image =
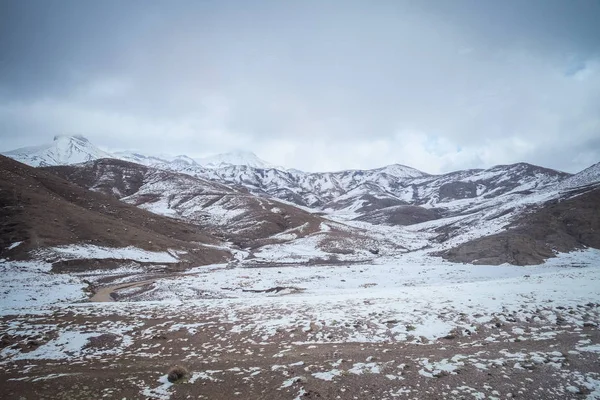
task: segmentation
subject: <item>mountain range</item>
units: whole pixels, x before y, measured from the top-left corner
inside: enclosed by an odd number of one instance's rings
[[[599,197],[600,189],[600,162],[575,175],[525,163],[459,171],[438,175],[433,175],[399,164],[374,169],[313,173],[273,166],[248,152],[238,152],[201,159],[181,155],[176,157],[146,155],[133,152],[108,153],[99,149],[82,136],[56,136],[52,144],[14,150],[2,154],[36,168],[28,177],[43,173],[100,196],[163,216],[176,223],[191,224],[216,240],[213,244],[229,254],[228,258],[246,262],[337,262],[363,261],[384,256],[399,257],[410,252],[422,251],[457,262],[497,264],[536,264],[558,253],[588,246],[600,247]],[[2,256],[16,250],[6,250],[17,238],[4,233]]]
[[[124,160],[148,166],[165,164],[199,166],[207,168],[219,168],[232,165],[245,165],[257,168],[276,168],[283,169],[258,158],[254,153],[246,151],[238,151],[202,158],[194,159],[185,155],[174,156],[168,155],[146,155],[132,151],[122,151],[111,153],[101,150],[93,144],[83,135],[56,135],[51,143],[21,148],[2,153],[4,155],[34,167],[38,167],[75,164],[102,158],[111,158]]]

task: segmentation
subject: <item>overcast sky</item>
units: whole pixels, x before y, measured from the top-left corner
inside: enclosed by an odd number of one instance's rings
[[[82,134],[104,149],[201,156],[234,150],[248,150],[275,164],[311,171],[370,168],[398,162],[432,173],[525,161],[574,173],[600,160],[600,0],[397,1],[265,1],[1,0],[0,5],[0,151],[49,142],[55,134]]]

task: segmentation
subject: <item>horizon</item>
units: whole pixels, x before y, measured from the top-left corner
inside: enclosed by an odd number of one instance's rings
[[[117,156],[124,153],[160,159],[164,161],[181,157],[186,157],[192,159],[195,163],[200,163],[214,157],[232,155],[247,155],[255,157],[260,161],[271,166],[265,169],[297,170],[304,173],[335,173],[351,171],[360,171],[381,169],[392,166],[399,166],[415,170],[431,176],[451,174],[457,172],[469,170],[488,170],[499,167],[523,164],[554,170],[558,172],[567,173],[574,175],[598,163],[598,162],[593,163],[585,167],[578,171],[571,172],[560,170],[542,165],[533,164],[527,161],[523,160],[508,164],[498,164],[477,168],[467,168],[460,170],[455,170],[443,171],[439,173],[432,173],[400,162],[396,162],[365,169],[353,168],[337,170],[317,171],[302,170],[297,168],[274,164],[269,160],[259,155],[252,151],[240,149],[230,151],[223,153],[211,153],[200,156],[185,154],[153,153],[148,153],[132,149],[113,149],[103,146],[97,146],[84,135],[80,134],[69,135],[63,134],[54,135],[53,141],[15,149],[7,150],[0,149],[0,155],[4,155],[16,151],[29,148],[36,148],[42,146],[50,145],[60,137],[82,139],[104,152]]]

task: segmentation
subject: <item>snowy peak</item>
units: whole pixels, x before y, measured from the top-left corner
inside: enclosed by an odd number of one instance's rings
[[[201,167],[209,169],[215,169],[242,166],[260,169],[266,169],[275,168],[285,170],[283,167],[278,167],[263,160],[251,152],[240,151],[220,154],[203,158],[194,159],[186,155],[182,155],[174,156],[161,154],[157,156],[151,156],[129,151],[115,152],[116,158],[148,166],[177,170],[189,167]]]
[[[79,134],[80,135],[55,135],[53,139],[54,142],[65,141],[71,140],[75,140],[81,143],[90,143],[88,139],[84,136]]]
[[[399,164],[393,164],[380,168],[376,170],[399,178],[415,178],[429,176],[429,174],[425,173],[414,168]]]
[[[147,166],[158,167],[168,165],[175,167],[178,166],[194,166],[198,165],[193,159],[185,155],[173,156],[166,155],[150,156],[136,152],[128,151],[120,151],[113,154],[119,159]]]
[[[150,166],[165,163],[169,162],[165,159],[160,157],[148,156],[137,152],[131,151],[121,151],[119,152],[115,152],[114,155],[118,159],[135,163],[147,166]]]
[[[52,143],[39,146],[26,147],[7,152],[3,154],[16,160],[35,167],[42,166],[68,165],[90,161],[102,158],[115,158],[112,154],[103,151],[90,143],[88,139],[81,135],[70,136],[66,135],[56,135]]]
[[[585,169],[563,181],[560,185],[562,189],[567,189],[577,187],[590,185],[600,183],[600,162]]]
[[[194,160],[200,165],[206,168],[211,168],[213,169],[231,166],[247,166],[260,169],[271,169],[269,168],[283,169],[282,167],[278,167],[261,159],[252,152],[242,151],[235,151],[197,159]]]
[[[193,159],[192,158],[185,155],[180,155],[171,159],[170,162],[185,165],[189,165],[193,166],[194,165],[198,165],[198,163]]]

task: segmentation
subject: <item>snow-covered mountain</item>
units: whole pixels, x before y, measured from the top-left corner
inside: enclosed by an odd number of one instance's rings
[[[354,170],[320,173],[309,173],[293,169],[286,170],[273,168],[256,168],[244,165],[234,165],[217,168],[208,168],[197,165],[178,165],[164,164],[160,167],[195,176],[245,187],[254,193],[273,197],[302,206],[321,209],[331,202],[336,201],[339,197],[364,184],[387,196],[393,188],[399,187],[405,180],[425,178],[430,175],[412,168],[400,165],[393,165],[371,170]]]
[[[293,169],[275,168],[252,153],[238,152],[202,159],[193,159],[187,156],[150,156],[134,152],[105,153],[84,138],[58,136],[52,144],[7,152],[8,156],[35,166],[50,166],[82,163],[72,167],[50,167],[52,171],[77,184],[112,196],[150,211],[192,223],[267,260],[280,261],[281,254],[304,252],[303,260],[310,260],[317,248],[321,259],[357,256],[356,260],[369,254],[388,254],[425,248],[456,260],[471,262],[484,258],[489,262],[532,263],[552,255],[553,248],[565,250],[596,244],[596,192],[600,191],[600,163],[574,175],[525,163],[521,163],[432,175],[403,165],[395,164],[376,169],[313,173]],[[494,237],[505,241],[513,254],[508,256],[499,249]],[[542,223],[549,218],[556,220],[550,228]],[[583,221],[573,230],[570,220]],[[551,207],[562,207],[558,213],[548,213]],[[583,211],[573,214],[570,204]],[[496,253],[493,257],[484,257],[488,250]],[[527,224],[537,227],[535,231],[527,231]],[[514,237],[535,237],[534,241]],[[523,252],[532,256],[515,256]]]
[[[347,257],[369,259],[374,255],[368,250],[374,246],[374,241],[363,233],[361,229],[353,228],[279,201],[254,195],[242,189],[233,188],[223,184],[183,174],[112,159],[104,159],[76,165],[51,167],[45,169],[81,187],[99,192],[157,214],[185,221],[201,227],[202,231],[223,239],[237,248],[244,248],[252,254],[256,248],[279,245],[297,241],[307,241],[320,250],[321,257]],[[377,247],[388,252],[396,250],[401,251],[402,247],[390,241],[382,240]]]
[[[231,166],[246,166],[261,169],[269,169],[271,168],[284,169],[274,165],[261,159],[252,152],[244,151],[235,151],[202,158],[193,159],[197,164],[207,168],[216,169]]]
[[[261,159],[252,152],[248,152],[240,151],[225,153],[203,158],[193,158],[186,155],[173,156],[162,154],[156,156],[152,155],[146,155],[139,152],[127,151],[114,152],[113,157],[123,160],[149,166],[177,171],[177,170],[188,167],[201,167],[209,169],[216,169],[234,166],[246,166],[259,169],[266,169],[275,168],[285,170],[285,168],[276,166],[268,162]]]
[[[521,197],[561,184],[564,189],[597,179],[599,167],[595,165],[575,176],[561,172],[524,163],[500,166],[487,169],[464,170],[440,175],[431,175],[407,166],[396,164],[370,170],[352,170],[333,172],[309,173],[293,169],[276,168],[250,152],[232,152],[202,159],[193,159],[185,155],[174,156],[151,156],[134,152],[107,153],[100,150],[83,137],[58,136],[51,145],[20,149],[6,153],[10,157],[34,166],[45,166],[71,164],[103,158],[115,158],[160,169],[187,174],[197,178],[243,187],[255,195],[277,199],[300,206],[347,218],[364,217],[366,213],[388,207],[408,205],[440,210],[443,214],[464,213],[490,205],[497,206],[499,201]]]
[[[26,147],[3,153],[2,154],[21,162],[35,167],[40,166],[66,165],[79,163],[104,158],[115,158],[112,154],[106,152],[99,149],[83,136],[79,135],[74,136],[60,135],[56,135],[52,143],[36,146]]]
[[[277,166],[261,159],[252,152],[240,151],[225,153],[203,158],[195,159],[186,155],[171,156],[162,154],[158,155],[149,155],[134,151],[119,151],[111,153],[101,150],[82,135],[56,135],[52,143],[35,146],[26,147],[2,153],[1,154],[34,167],[42,166],[69,165],[104,158],[112,158],[132,162],[143,165],[176,170],[188,166],[200,166],[211,169],[215,169],[233,166],[246,166],[261,169],[277,168],[282,170],[286,168]]]
[[[156,156],[152,155],[147,155],[132,151],[119,151],[113,153],[113,157],[124,161],[128,161],[147,166],[157,166],[173,164],[175,169],[177,165],[187,166],[200,165],[193,159],[185,155],[172,156],[168,155],[160,155]]]
[[[394,205],[415,205],[429,208],[440,207],[451,208],[455,211],[465,210],[469,207],[496,197],[512,193],[520,193],[524,195],[527,191],[538,190],[549,187],[570,176],[570,174],[522,163],[512,165],[498,166],[485,170],[468,170],[439,175],[430,175],[406,166],[394,165],[372,170],[354,170],[324,173],[308,173],[296,170],[258,169],[246,166],[232,166],[214,169],[190,165],[164,165],[164,167],[194,176],[229,184],[243,186],[255,194],[273,197],[299,205],[332,213],[345,211],[359,215],[363,212]]]
[[[131,162],[143,165],[148,166],[165,163],[168,163],[168,159],[159,157],[145,155],[138,152],[130,151],[120,151],[118,152],[114,152],[112,158],[116,158],[122,160]]]
[[[600,162],[585,169],[563,181],[560,185],[560,189],[566,189],[596,184],[600,182]]]
[[[235,171],[244,178],[232,186],[216,179],[208,179],[116,160],[98,160],[90,163],[47,169],[71,182],[115,197],[149,211],[189,222],[243,249],[259,262],[282,262],[282,259],[309,262],[317,252],[320,260],[365,260],[376,254],[395,254],[424,248],[459,261],[476,262],[484,258],[488,262],[535,263],[554,254],[549,250],[558,242],[564,251],[594,242],[593,228],[582,236],[558,216],[551,215],[557,222],[529,233],[527,226],[519,229],[516,234],[525,237],[530,234],[540,238],[533,242],[506,239],[506,230],[523,225],[525,221],[543,221],[549,207],[560,203],[565,210],[570,210],[569,202],[583,192],[580,185],[573,189],[562,189],[560,183],[569,179],[569,174],[523,163],[480,170],[459,171],[439,176],[422,174],[411,178],[397,178],[380,171],[349,171],[327,174],[312,174],[259,169],[242,166],[212,169],[195,166],[194,171],[209,174],[224,170]],[[323,193],[341,193],[330,202],[304,210],[288,201],[279,200],[265,190],[281,193],[275,179],[286,178],[290,184],[295,180]],[[589,221],[593,218],[595,196],[576,200]],[[495,240],[482,240],[496,236],[509,241],[510,255],[498,251]],[[265,184],[258,178],[269,179],[270,184],[261,189],[257,184]],[[364,175],[371,176],[370,180],[359,181]],[[592,191],[599,185],[587,185]],[[584,218],[578,214],[568,218]],[[488,249],[493,255],[484,257]]]

